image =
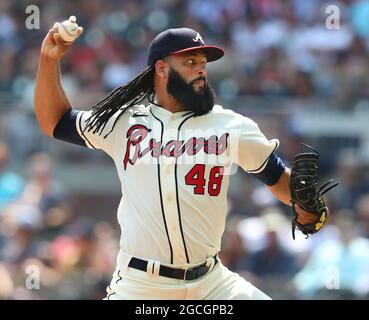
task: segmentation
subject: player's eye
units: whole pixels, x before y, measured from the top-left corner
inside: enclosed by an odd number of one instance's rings
[[[187,64],[192,66],[192,65],[196,64],[195,63],[194,59],[188,59],[187,62]]]

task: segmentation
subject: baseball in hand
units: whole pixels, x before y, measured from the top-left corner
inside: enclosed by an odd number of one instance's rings
[[[77,38],[78,34],[77,30],[78,26],[76,22],[76,17],[74,16],[69,16],[71,17],[67,20],[66,20],[59,24],[58,28],[58,32],[61,38],[66,42],[71,42],[75,40]]]

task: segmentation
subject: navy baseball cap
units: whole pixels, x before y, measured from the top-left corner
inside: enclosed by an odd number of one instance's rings
[[[153,39],[148,49],[147,65],[149,66],[153,65],[157,61],[167,56],[198,49],[202,49],[206,55],[208,62],[214,61],[220,59],[224,54],[224,50],[218,47],[206,45],[205,44],[200,34],[194,30],[187,28],[179,28],[175,29],[169,29],[162,32]]]

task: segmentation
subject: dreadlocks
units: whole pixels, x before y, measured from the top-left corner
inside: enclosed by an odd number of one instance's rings
[[[126,110],[135,105],[140,103],[146,99],[153,103],[155,93],[154,88],[154,66],[149,66],[128,83],[116,88],[107,96],[92,107],[92,114],[87,120],[85,130],[102,133],[108,121],[117,111],[121,109],[123,110],[118,116],[111,129],[104,137],[105,138],[112,132],[118,119]]]

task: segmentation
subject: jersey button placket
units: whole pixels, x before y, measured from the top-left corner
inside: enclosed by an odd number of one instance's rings
[[[173,202],[174,198],[174,195],[172,193],[168,193],[167,192],[166,199],[169,203]]]
[[[163,168],[162,173],[162,177],[163,185],[162,183],[163,192],[165,196],[164,200],[164,204],[167,215],[168,223],[168,228],[173,247],[174,263],[183,263],[185,260],[183,255],[184,249],[182,237],[179,228],[180,223],[179,221],[176,197],[177,188],[175,178],[175,172],[176,158],[165,155],[161,155],[161,163]],[[166,123],[163,138],[163,147],[165,147],[168,142],[173,140],[177,140],[177,122],[172,114]]]

